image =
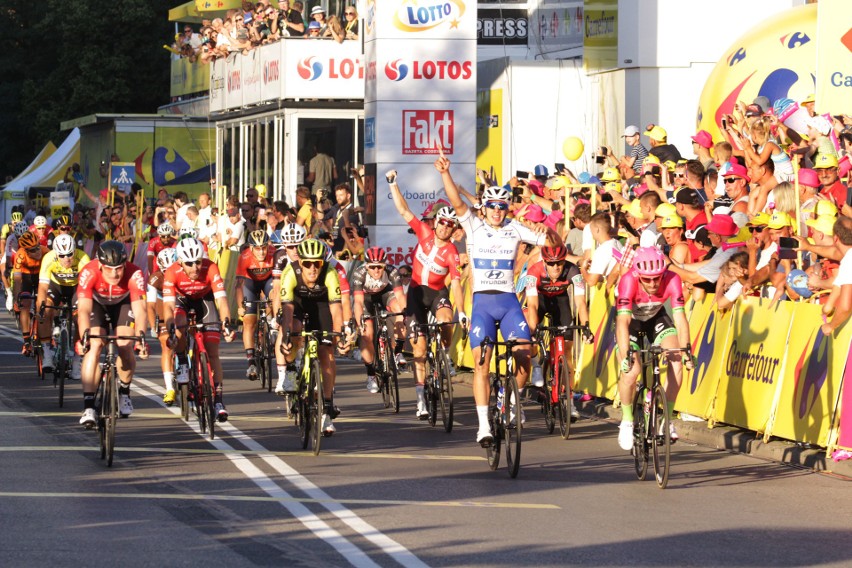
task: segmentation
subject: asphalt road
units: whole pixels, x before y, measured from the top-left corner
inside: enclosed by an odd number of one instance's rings
[[[0,557],[3,566],[70,566],[115,564],[129,566],[472,566],[849,566],[852,518],[845,480],[680,442],[674,447],[669,487],[661,492],[653,481],[637,482],[631,456],[617,448],[615,424],[582,418],[575,426],[570,441],[545,433],[542,415],[528,405],[520,475],[510,480],[504,467],[490,472],[482,450],[474,441],[476,424],[470,387],[456,383],[456,425],[451,435],[414,418],[414,391],[410,375],[403,375],[402,412],[394,416],[364,389],[363,365],[339,361],[336,400],[343,412],[335,422],[339,433],[325,440],[319,457],[300,449],[295,426],[285,416],[282,400],[245,379],[241,346],[223,344],[229,423],[216,430],[222,436],[211,443],[160,401],[163,389],[157,352],[138,366],[133,392],[135,415],[119,423],[114,467],[108,469],[99,458],[97,435],[76,425],[82,405],[79,383],[71,383],[61,410],[51,381],[38,381],[32,360],[22,357],[11,318],[0,314],[0,498]]]

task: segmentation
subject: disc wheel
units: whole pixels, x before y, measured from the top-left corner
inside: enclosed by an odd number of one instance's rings
[[[662,385],[657,385],[653,394],[651,414],[651,422],[653,426],[653,456],[655,476],[658,486],[662,489],[666,488],[669,478],[671,450],[670,423],[667,399]]]

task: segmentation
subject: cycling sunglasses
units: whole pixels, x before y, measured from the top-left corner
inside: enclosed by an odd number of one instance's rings
[[[303,268],[313,268],[320,269],[323,265],[323,260],[304,260],[299,262]]]
[[[72,252],[73,253],[61,254],[57,253],[57,257],[60,258],[68,258],[72,257],[74,253]]]
[[[659,283],[662,277],[663,276],[648,277],[640,276],[639,279],[642,283],[647,284],[649,285]]]
[[[200,265],[201,264],[201,260],[198,260],[194,261],[186,261],[182,262],[183,265],[188,267],[192,267],[196,265]]]
[[[509,206],[509,202],[499,201],[490,201],[486,202],[482,205],[486,208],[499,210],[504,211],[508,210]]]

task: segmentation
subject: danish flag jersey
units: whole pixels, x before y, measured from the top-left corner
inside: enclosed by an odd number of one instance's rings
[[[203,298],[212,292],[215,299],[227,297],[225,284],[216,265],[208,259],[202,259],[198,280],[191,280],[179,263],[175,263],[166,270],[163,288],[163,301],[175,303],[177,295],[191,299],[199,299]]]
[[[435,237],[434,230],[416,218],[412,218],[409,222],[409,226],[413,229],[418,240],[418,244],[415,250],[412,266],[412,282],[417,285],[426,286],[435,290],[440,290],[446,287],[446,278],[448,274],[454,279],[460,278],[457,268],[460,262],[458,253],[454,245],[448,243],[442,247],[438,248],[435,243]]]

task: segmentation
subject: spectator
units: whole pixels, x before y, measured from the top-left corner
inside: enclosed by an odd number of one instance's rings
[[[569,231],[565,239],[565,244],[568,249],[570,254],[576,257],[582,257],[584,253],[583,240],[583,233],[584,229],[591,219],[591,206],[587,203],[580,203],[575,206],[572,216],[572,227]],[[579,258],[573,260],[568,259],[576,264],[579,262]]]
[[[176,209],[176,213],[175,222],[178,228],[182,227],[186,219],[186,213],[189,207],[193,205],[191,201],[190,201],[186,192],[180,191],[175,193],[174,198]]]
[[[622,256],[623,247],[619,241],[613,237],[613,229],[609,214],[602,212],[594,215],[589,222],[590,230],[597,247],[592,254],[591,259],[581,263],[580,267],[582,276],[589,286],[596,286],[607,278],[613,272]]]
[[[240,207],[232,206],[229,202],[229,207],[226,212],[226,216],[220,216],[219,233],[219,240],[224,248],[227,248],[235,252],[239,252],[242,244],[244,243],[246,234],[246,221],[241,215]]]
[[[325,34],[321,37],[329,37],[333,39],[338,43],[342,43],[345,38],[345,32],[339,18],[335,15],[331,15],[328,20]]]
[[[631,147],[630,154],[622,157],[620,161],[620,167],[622,178],[629,179],[638,176],[643,170],[644,160],[648,155],[648,151],[641,143],[640,133],[638,127],[631,125],[625,129],[623,136],[627,145]]]
[[[834,239],[838,250],[842,256],[829,299],[822,310],[826,316],[831,316],[831,320],[825,323],[821,328],[823,334],[830,334],[847,321],[852,313],[852,254],[848,251],[852,250],[852,218],[840,216],[834,224]]]
[[[280,27],[282,36],[301,37],[305,35],[305,25],[300,11],[290,8],[290,4],[289,0],[283,0],[279,2],[280,14],[273,21],[272,32],[278,32]]]
[[[658,125],[650,124],[646,128],[645,135],[649,138],[650,146],[649,154],[656,156],[661,164],[670,161],[676,163],[683,158],[677,148],[667,142],[667,131]]]
[[[724,310],[730,309],[739,297],[740,298],[748,285],[748,256],[746,252],[737,252],[726,262],[717,282],[715,300],[719,309]]]
[[[336,206],[335,204],[328,213],[331,218],[330,234],[334,242],[334,250],[342,250],[344,244],[340,232],[343,226],[348,225],[358,225],[358,219],[357,214],[362,210],[359,208],[355,208],[351,199],[351,187],[346,183],[341,183],[335,189]]]
[[[345,32],[345,39],[350,40],[355,40],[359,39],[359,21],[355,5],[345,7],[344,14],[346,22],[344,30]]]
[[[751,128],[751,139],[756,149],[750,144],[744,144],[745,155],[747,164],[765,164],[768,160],[773,162],[775,175],[779,182],[793,180],[793,166],[789,156],[775,142],[770,139],[771,124],[770,119],[766,117],[755,121]]]
[[[839,207],[846,203],[847,195],[847,188],[839,178],[838,163],[836,156],[828,154],[821,154],[816,159],[813,168],[817,173],[822,186],[819,194],[829,198]]]
[[[314,214],[310,191],[309,187],[303,186],[299,186],[296,191],[296,205],[297,213],[295,222],[305,228],[308,233],[311,233],[311,229],[314,222]]]
[[[315,21],[311,21],[308,26],[308,38],[321,38],[320,33],[322,27],[320,23]]]
[[[739,228],[731,217],[725,214],[713,215],[713,220],[706,224],[706,229],[711,243],[716,250],[712,257],[707,260],[690,263],[673,263],[668,267],[682,278],[683,282],[688,282],[694,285],[706,282],[715,285],[727,260],[737,252],[739,247],[729,247],[725,246],[731,238],[739,233]]]
[[[677,214],[685,219],[685,234],[691,257],[693,262],[700,261],[707,254],[695,245],[695,235],[697,230],[708,223],[707,215],[701,203],[700,197],[694,189],[686,188],[677,193],[675,206],[677,211]]]
[[[198,207],[198,224],[199,228],[207,227],[212,221],[212,210],[210,194],[208,193],[201,193],[198,198],[197,209]]]
[[[715,162],[711,154],[711,150],[714,146],[712,136],[705,130],[700,130],[693,136],[691,138],[693,142],[693,150],[697,160],[701,163],[705,170],[710,168]]]
[[[311,12],[311,16],[312,22],[317,22],[319,25],[319,37],[328,37],[328,23],[325,11],[321,6],[317,5],[312,8]]]
[[[319,146],[315,145],[314,150],[315,156],[310,160],[306,182],[312,184],[312,188],[315,195],[320,190],[329,190],[334,182],[337,178],[337,169],[334,159],[323,151]]]
[[[749,188],[748,184],[751,180],[744,166],[737,164],[732,164],[726,161],[721,168],[719,174],[724,184],[725,191],[730,201],[730,211],[748,213],[749,209]]]

